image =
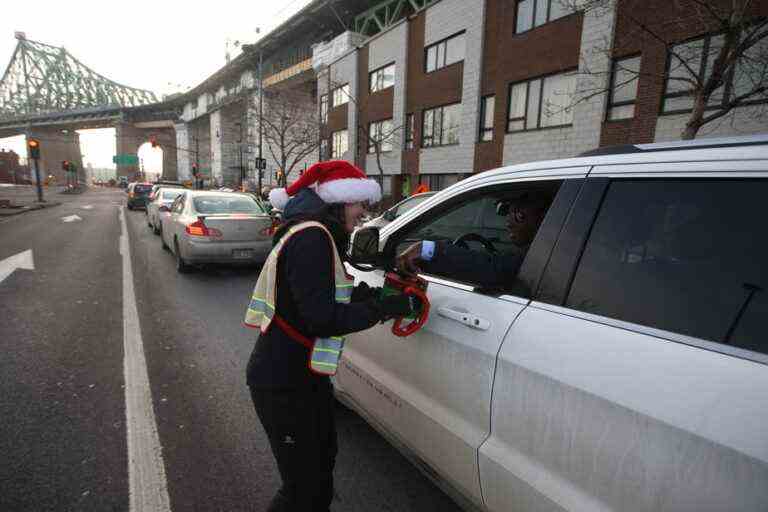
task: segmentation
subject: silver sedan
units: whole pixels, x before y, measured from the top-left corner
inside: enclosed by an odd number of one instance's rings
[[[168,215],[168,211],[159,211],[162,206],[167,206],[166,210],[169,210],[173,202],[186,189],[179,187],[158,187],[150,197],[151,201],[147,203],[146,212],[148,226],[152,229],[155,234],[160,234],[161,226],[160,218]]]
[[[227,192],[185,190],[173,203],[170,207],[159,207],[161,212],[167,211],[169,215],[161,217],[161,236],[163,247],[170,250],[175,256],[177,270],[181,273],[189,271],[192,265],[206,263],[220,263],[253,264],[263,263],[270,251],[273,228],[272,219],[249,194]]]

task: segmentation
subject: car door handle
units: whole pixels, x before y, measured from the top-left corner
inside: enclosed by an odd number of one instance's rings
[[[438,313],[441,317],[461,323],[473,329],[485,331],[490,328],[490,322],[469,312],[461,311],[447,307],[442,307],[438,309]]]

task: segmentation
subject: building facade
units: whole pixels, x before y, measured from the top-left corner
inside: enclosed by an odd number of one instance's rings
[[[317,66],[321,140],[319,158],[342,158],[357,164],[381,181],[385,192],[393,201],[423,183],[433,190],[443,189],[470,174],[517,163],[569,157],[604,146],[680,139],[693,103],[674,83],[674,56],[685,52],[703,78],[717,53],[718,25],[700,14],[692,1],[635,0],[566,3],[560,0],[437,0],[403,17],[332,59]],[[768,131],[767,94],[702,127],[696,137],[748,134]],[[767,63],[768,45],[765,41],[755,47],[753,55]],[[768,3],[756,3],[751,14],[757,18],[768,16]],[[738,90],[735,77],[726,89]]]

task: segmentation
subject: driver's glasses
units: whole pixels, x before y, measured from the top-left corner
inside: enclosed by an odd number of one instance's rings
[[[525,222],[526,215],[523,209],[517,208],[513,208],[509,215],[511,220],[517,224],[521,224]]]

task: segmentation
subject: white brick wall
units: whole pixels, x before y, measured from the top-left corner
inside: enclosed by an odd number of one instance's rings
[[[368,72],[372,71],[395,61],[395,81],[393,99],[393,117],[392,124],[394,132],[392,137],[393,149],[391,153],[382,154],[382,167],[385,174],[400,174],[402,169],[402,153],[404,137],[405,117],[405,92],[407,64],[408,27],[406,23],[401,23],[381,36],[372,40],[369,45],[369,59]],[[368,155],[366,163],[366,169],[369,174],[378,174],[379,170],[375,155]],[[367,140],[363,136],[360,143],[367,144]],[[368,87],[367,83],[359,85],[363,87]]]
[[[191,163],[194,156],[188,151],[184,151],[190,149],[190,142],[189,131],[187,125],[183,123],[175,124],[176,135],[177,157],[177,176],[179,181],[184,181],[192,179],[191,172]]]
[[[455,146],[422,149],[420,153],[420,173],[472,173],[474,162],[474,147],[477,139],[478,127],[479,101],[484,33],[485,0],[444,0],[426,10],[425,46],[466,29],[465,40],[466,48],[464,66],[462,108],[462,122],[460,130],[460,144]]]
[[[503,161],[504,165],[574,156],[585,151],[598,147],[605,111],[605,95],[601,94],[584,101],[578,99],[586,97],[590,91],[605,87],[610,67],[610,58],[604,50],[607,46],[612,44],[615,19],[615,7],[601,11],[591,11],[585,15],[581,40],[581,49],[579,71],[576,88],[577,102],[574,107],[572,127],[515,133],[505,136]],[[591,70],[588,75],[585,70]]]
[[[768,108],[764,105],[758,105],[738,108],[722,118],[702,126],[696,138],[746,135],[758,133],[768,133]],[[679,140],[689,118],[688,114],[669,116],[659,116],[656,127],[655,141],[660,142],[675,140]]]
[[[349,83],[351,99],[348,105],[348,118],[349,150],[343,155],[342,159],[354,163],[357,145],[357,137],[355,137],[357,122],[357,107],[355,102],[359,96],[359,86],[357,78],[358,64],[358,51],[354,50],[331,65],[330,69],[331,83],[332,87]],[[332,97],[329,97],[329,101],[332,101]],[[329,140],[329,146],[333,141]]]

